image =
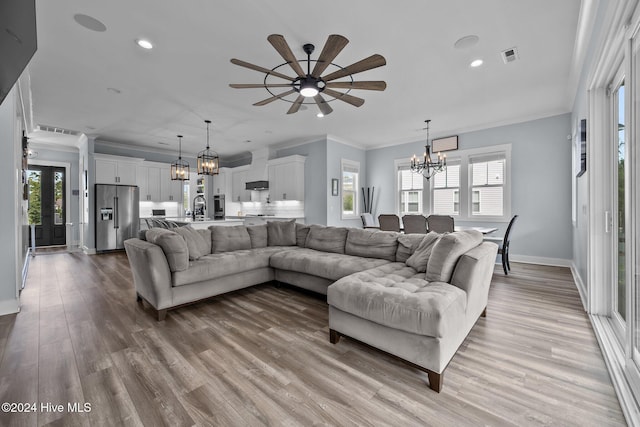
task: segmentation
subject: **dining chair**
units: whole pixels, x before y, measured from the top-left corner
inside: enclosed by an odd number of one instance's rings
[[[361,215],[362,222],[363,224],[363,228],[367,229],[370,228],[375,229],[379,229],[380,227],[375,224],[375,221],[371,213],[364,213],[362,214]]]
[[[514,215],[510,221],[505,233],[504,237],[485,237],[483,241],[488,241],[493,242],[498,244],[498,254],[500,254],[503,268],[505,275],[508,275],[508,273],[511,269],[509,259],[509,254],[510,238],[513,225],[519,215]]]
[[[394,214],[382,214],[378,216],[378,222],[380,226],[380,230],[387,231],[395,231],[400,232],[400,221],[398,216]]]
[[[433,231],[438,233],[453,232],[454,230],[454,218],[450,216],[446,215],[429,215],[427,218],[427,227],[428,231]]]
[[[402,219],[404,231],[405,234],[415,233],[422,234],[427,234],[427,220],[425,216],[421,215],[403,215]]]

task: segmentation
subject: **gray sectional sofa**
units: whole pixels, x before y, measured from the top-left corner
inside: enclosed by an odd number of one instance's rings
[[[257,226],[211,227],[205,231],[189,228],[147,230],[141,238],[125,240],[125,248],[130,262],[139,301],[145,300],[157,311],[158,321],[165,318],[167,310],[227,292],[274,280],[328,295],[330,340],[335,345],[341,336],[348,336],[403,359],[428,374],[431,388],[439,392],[445,368],[479,317],[485,313],[497,249],[496,244],[483,242],[481,233],[473,231],[422,235],[314,225],[307,226],[290,222],[276,221]]]

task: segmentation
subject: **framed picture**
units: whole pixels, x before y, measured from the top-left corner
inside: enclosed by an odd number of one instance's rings
[[[586,171],[586,167],[587,159],[586,155],[587,145],[587,120],[583,118],[580,122],[579,136],[580,138],[580,169],[577,175],[578,178],[583,175]]]
[[[436,153],[439,152],[457,150],[458,148],[458,135],[435,139],[432,140],[432,152]]]
[[[332,179],[331,182],[331,192],[332,196],[338,196],[339,194],[339,179]]]

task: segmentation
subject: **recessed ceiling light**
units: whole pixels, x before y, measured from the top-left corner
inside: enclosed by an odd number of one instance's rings
[[[106,27],[103,23],[96,19],[90,16],[83,14],[75,14],[73,18],[78,24],[87,29],[98,32],[102,32],[106,31]]]
[[[323,118],[324,116],[325,115],[321,112],[319,112],[315,115],[319,118]]]
[[[153,48],[153,44],[149,41],[145,39],[137,39],[136,42],[137,45],[145,49],[149,50]]]
[[[459,39],[454,43],[454,47],[457,49],[463,49],[471,47],[478,43],[479,39],[480,38],[476,35],[468,35]]]
[[[483,64],[483,60],[481,59],[476,59],[470,63],[470,66],[474,68],[481,66]]]

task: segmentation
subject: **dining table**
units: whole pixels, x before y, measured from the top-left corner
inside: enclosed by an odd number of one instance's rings
[[[496,227],[488,227],[468,226],[455,226],[453,231],[474,230],[478,231],[485,235],[490,234],[498,230],[498,228]]]

